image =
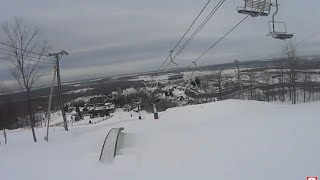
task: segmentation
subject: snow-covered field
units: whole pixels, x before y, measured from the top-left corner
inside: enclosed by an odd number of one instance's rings
[[[139,76],[135,78],[128,80],[131,81],[151,81],[152,79],[157,81],[166,80],[168,79],[169,75],[170,74],[165,74],[167,75],[163,75],[157,76],[153,78],[152,77],[151,75],[147,75]]]
[[[84,89],[80,89],[66,92],[65,94],[74,94],[85,93],[85,92],[93,90],[93,88],[82,88]]]
[[[116,111],[113,117],[98,124],[80,127],[71,127],[69,133],[60,128],[50,129],[49,144],[42,140],[45,135],[45,129],[37,129],[39,143],[33,143],[30,130],[18,130],[8,132],[8,146],[0,145],[0,177],[4,180],[86,180],[90,179],[101,180],[109,179],[114,180],[151,180],[177,179],[182,180],[206,179],[265,180],[304,180],[308,176],[320,176],[320,141],[320,121],[317,115],[320,103],[312,103],[293,105],[276,104],[248,101],[227,100],[225,101],[207,104],[169,109],[165,112],[160,113],[160,120],[153,120],[153,114],[142,114],[144,120],[138,120],[138,114],[134,113],[132,118],[128,112]],[[123,141],[118,155],[112,164],[102,164],[98,161],[103,141],[109,130],[114,127],[125,127]]]

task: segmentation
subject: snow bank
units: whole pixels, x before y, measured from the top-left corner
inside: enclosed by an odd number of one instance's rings
[[[36,129],[40,143],[32,143],[31,131],[23,131],[8,133],[9,145],[0,147],[0,169],[1,179],[19,180],[23,179],[38,180],[68,180],[73,179],[82,180],[95,179],[152,180],[175,179],[179,180],[210,179],[230,179],[245,180],[249,179],[270,180],[284,179],[301,180],[309,176],[319,176],[320,148],[319,142],[320,136],[319,128],[320,122],[317,116],[320,103],[313,103],[294,105],[271,104],[259,102],[230,100],[226,101],[193,106],[174,108],[160,114],[160,120],[153,120],[153,114],[142,114],[144,120],[138,120],[138,114],[134,113],[132,118],[128,112],[116,111],[111,119],[91,126],[79,127],[70,127],[70,131],[66,132],[61,128],[51,129],[50,142],[47,143],[41,140],[45,133],[45,129]],[[125,127],[120,150],[112,165],[102,164],[98,161],[102,144],[107,133],[113,127]]]

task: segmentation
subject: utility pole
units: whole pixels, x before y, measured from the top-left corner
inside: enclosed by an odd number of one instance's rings
[[[235,61],[238,71],[238,81],[240,89],[239,98],[240,98],[244,100],[243,90],[240,74],[239,62],[240,61],[236,60]]]
[[[51,108],[52,98],[54,87],[55,81],[57,70],[56,65],[54,65],[54,74],[52,82],[51,91],[50,89],[49,101],[47,113],[47,132],[46,139],[45,139],[48,143],[49,131],[49,126],[50,120]]]
[[[63,103],[62,94],[61,82],[60,75],[59,61],[61,57],[61,56],[66,55],[68,55],[68,52],[67,52],[63,50],[64,51],[62,51],[58,53],[52,53],[48,55],[51,56],[55,58],[56,58],[56,67],[57,75],[58,87],[60,103],[62,114],[64,122],[64,127],[66,131],[68,131],[68,127],[66,117]]]

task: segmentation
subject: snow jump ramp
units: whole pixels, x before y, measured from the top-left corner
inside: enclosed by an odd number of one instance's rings
[[[124,128],[122,127],[118,128],[112,128],[107,135],[105,139],[102,147],[100,156],[99,161],[103,163],[103,162],[110,163],[112,162],[117,153],[118,143],[119,136],[122,130],[124,130]]]

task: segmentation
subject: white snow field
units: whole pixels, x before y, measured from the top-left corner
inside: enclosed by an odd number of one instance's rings
[[[305,180],[307,176],[320,176],[320,135],[319,102],[295,105],[275,104],[250,101],[227,100],[220,102],[191,106],[170,109],[160,113],[160,120],[153,120],[153,114],[142,114],[144,120],[139,120],[136,113],[132,118],[128,112],[117,111],[111,119],[90,126],[76,127],[71,127],[68,133],[61,128],[50,129],[49,143],[42,140],[46,129],[36,129],[39,142],[33,144],[30,130],[9,131],[8,136],[8,146],[0,145],[0,180],[166,180],[198,180],[202,179],[225,180]],[[99,162],[100,151],[105,138],[109,130],[116,127],[124,127],[119,152],[111,164]]]

